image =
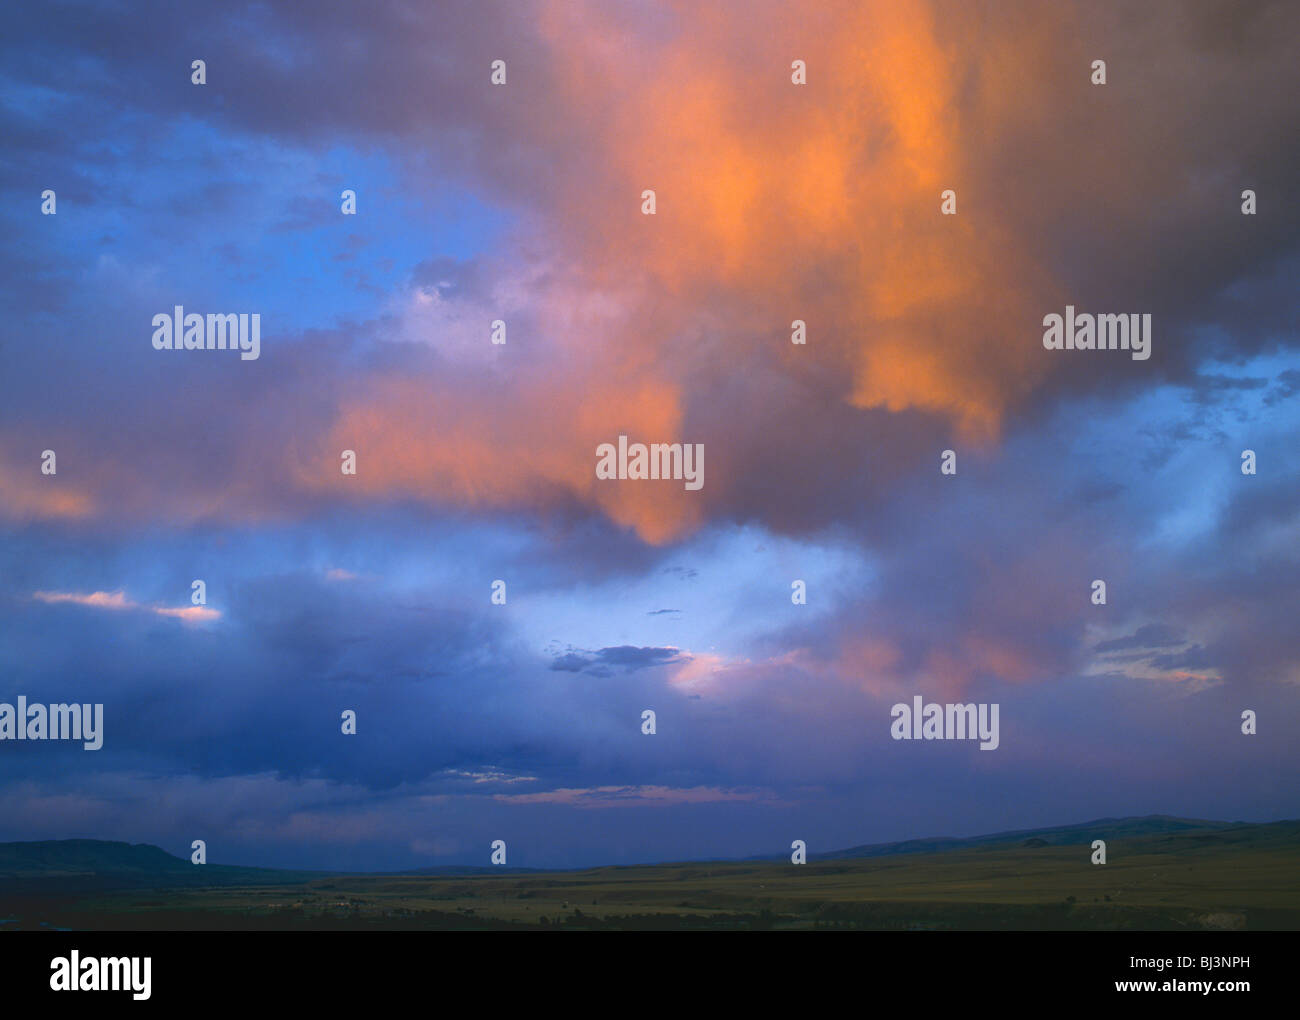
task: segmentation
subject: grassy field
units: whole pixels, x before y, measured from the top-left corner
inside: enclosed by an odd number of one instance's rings
[[[1281,823],[1184,834],[1145,836],[1110,846],[1107,865],[1091,865],[1089,845],[1051,846],[1031,839],[1012,845],[793,864],[756,862],[597,868],[586,871],[446,877],[360,875],[327,877],[272,885],[116,891],[37,901],[5,911],[26,928],[37,912],[46,924],[82,929],[409,929],[414,928],[685,929],[689,928],[792,929],[857,928],[892,929],[1300,929],[1300,823]]]

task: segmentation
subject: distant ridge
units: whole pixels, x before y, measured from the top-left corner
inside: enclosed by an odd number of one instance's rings
[[[190,864],[153,845],[83,839],[51,841],[13,842],[0,844],[0,876],[10,877],[27,874],[82,873],[110,870],[121,871],[143,871],[155,873],[182,869]]]
[[[395,872],[350,872],[293,870],[212,864],[194,865],[190,860],[173,855],[154,845],[87,839],[0,843],[0,888],[37,890],[56,886],[72,891],[98,888],[145,887],[200,887],[239,885],[273,885],[314,880],[349,874],[389,874],[456,877],[483,874],[515,874],[542,870],[493,866],[438,866]]]
[[[595,870],[599,868],[549,869],[453,865],[380,872],[291,870],[212,864],[197,866],[154,845],[87,839],[0,843],[0,890],[8,893],[73,892],[97,889],[140,887],[197,887],[289,884],[346,875],[448,877]],[[1001,832],[965,838],[935,837],[857,846],[837,851],[808,854],[808,861],[833,861],[913,854],[935,854],[1012,845],[1028,848],[1090,844],[1093,839],[1163,841],[1202,845],[1208,841],[1231,843],[1247,841],[1294,844],[1300,839],[1300,820],[1259,823],[1230,822],[1152,815],[1126,818],[1104,818],[1071,825]],[[661,864],[760,862],[785,859],[784,853],[736,859],[666,862]],[[625,865],[608,867],[654,867],[659,865]]]
[[[143,886],[157,887],[274,884],[323,877],[326,872],[286,871],[264,868],[208,864],[197,866],[154,845],[87,839],[0,843],[0,888],[36,892],[55,888],[68,891]]]
[[[1162,815],[1150,815],[1120,818],[1105,818],[1063,826],[1020,830],[1012,830],[965,838],[932,837],[888,843],[862,845],[840,850],[818,854],[808,853],[808,859],[826,860],[865,858],[902,854],[924,854],[1031,841],[1036,846],[1055,846],[1088,843],[1095,839],[1110,840],[1143,836],[1229,829],[1246,823],[1184,818]]]

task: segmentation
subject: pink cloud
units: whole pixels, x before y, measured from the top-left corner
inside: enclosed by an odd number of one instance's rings
[[[33,593],[33,599],[50,604],[68,603],[101,609],[120,610],[142,609],[161,616],[176,618],[188,623],[204,622],[219,619],[222,615],[220,611],[209,607],[195,605],[178,607],[156,606],[145,606],[128,598],[122,589],[111,592],[97,591],[90,593],[40,591]]]
[[[39,591],[33,594],[33,598],[50,604],[71,603],[105,609],[126,609],[137,608],[137,604],[127,599],[123,590],[112,592],[97,591],[89,594]]]

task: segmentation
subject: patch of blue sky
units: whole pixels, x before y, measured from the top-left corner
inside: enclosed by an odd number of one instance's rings
[[[393,160],[383,149],[336,147],[319,153],[254,136],[234,135],[187,116],[145,131],[123,114],[101,139],[83,142],[66,171],[67,187],[55,173],[47,183],[60,194],[56,230],[24,231],[34,246],[45,248],[73,279],[106,255],[154,284],[159,294],[196,310],[248,310],[262,313],[263,335],[333,327],[382,315],[387,295],[403,286],[418,263],[437,256],[465,260],[495,249],[514,216],[464,186],[403,187]],[[357,215],[342,214],[344,189],[355,191]]]
[[[874,583],[875,568],[860,547],[819,536],[808,538],[779,537],[752,525],[713,528],[678,546],[655,569],[591,584],[570,584],[530,595],[530,612],[515,619],[525,642],[538,649],[571,647],[590,650],[619,645],[674,647],[693,652],[745,658],[756,638],[827,615]],[[797,579],[806,582],[807,605],[793,605],[791,584]]]
[[[1143,521],[1143,544],[1168,550],[1191,545],[1212,535],[1238,487],[1253,480],[1241,472],[1242,450],[1255,450],[1261,472],[1288,459],[1300,421],[1300,394],[1288,396],[1283,373],[1300,370],[1300,353],[1283,351],[1260,354],[1240,361],[1203,363],[1199,375],[1186,382],[1161,384],[1122,402],[1100,396],[1063,402],[1040,434],[1054,437],[1059,457],[1067,457],[1088,476],[1104,479],[1122,488],[1117,511],[1128,521]],[[1019,442],[1042,447],[1033,437],[1022,437]]]

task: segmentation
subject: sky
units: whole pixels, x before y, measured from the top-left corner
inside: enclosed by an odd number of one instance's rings
[[[1293,196],[1300,153],[1300,8],[1284,3],[679,2],[178,3],[24,5],[7,12],[0,66],[0,702],[103,704],[104,744],[0,740],[0,840],[92,838],[156,844],[182,857],[201,838],[213,863],[369,871],[485,863],[500,838],[513,866],[554,868],[790,853],[936,835],[958,836],[1146,813],[1259,822],[1300,816],[1300,646],[1295,627],[1300,557],[1300,210]],[[174,309],[261,315],[261,355],[154,349],[152,319]],[[1077,311],[1152,315],[1151,355],[1044,348],[1044,316]],[[1000,743],[892,739],[892,705],[924,701],[999,705]],[[596,477],[597,449],[619,439],[704,445],[704,483]]]

